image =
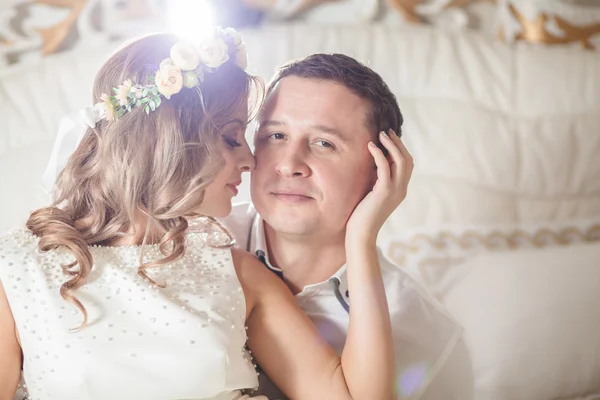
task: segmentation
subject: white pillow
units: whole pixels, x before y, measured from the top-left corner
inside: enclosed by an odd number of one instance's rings
[[[559,247],[481,253],[453,266],[422,265],[418,271],[430,290],[465,328],[465,339],[473,364],[477,399],[494,400],[528,400],[589,399],[600,398],[600,243],[580,244]]]
[[[600,241],[600,217],[595,218],[560,220],[529,223],[498,223],[481,225],[471,224],[454,224],[442,225],[432,228],[411,229],[400,232],[395,231],[394,221],[388,221],[378,239],[378,244],[384,249],[386,254],[397,266],[408,269],[418,267],[425,264],[434,264],[449,265],[449,263],[458,263],[477,254],[493,251],[552,247],[577,243]]]

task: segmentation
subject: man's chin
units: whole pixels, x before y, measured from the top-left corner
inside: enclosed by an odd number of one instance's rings
[[[302,218],[302,216],[285,214],[287,215],[274,215],[267,213],[267,215],[263,215],[262,217],[266,224],[270,226],[272,230],[273,230],[279,234],[294,235],[302,236],[311,234],[318,230],[315,222],[312,217],[306,218]]]
[[[313,235],[315,230],[310,228],[298,227],[297,226],[291,227],[288,225],[282,225],[284,226],[274,227],[272,226],[273,231],[279,235],[283,235],[291,237],[309,237]]]

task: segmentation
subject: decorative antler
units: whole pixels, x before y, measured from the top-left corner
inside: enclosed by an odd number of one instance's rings
[[[600,23],[584,26],[576,26],[557,16],[549,16],[545,13],[540,13],[535,20],[530,21],[526,18],[511,4],[509,4],[509,9],[512,15],[522,28],[520,33],[514,38],[517,40],[524,40],[537,43],[560,44],[566,44],[576,42],[580,42],[583,47],[587,49],[595,49],[594,45],[590,42],[590,38],[596,34],[600,34]],[[548,31],[546,25],[550,18],[553,18],[559,28],[564,32],[564,36],[558,36]]]
[[[486,1],[494,3],[496,3],[496,0],[451,0],[446,4],[445,8],[460,7],[464,7],[470,4],[480,1]]]
[[[42,51],[43,56],[56,52],[76,23],[78,17],[85,6],[87,0],[37,0],[34,2],[41,4],[57,7],[71,8],[71,11],[67,17],[61,22],[54,26],[47,28],[36,29],[41,36],[43,44]]]
[[[424,22],[423,18],[416,13],[416,7],[420,4],[424,2],[424,0],[388,0],[389,4],[403,15],[404,19],[410,22],[420,23]]]

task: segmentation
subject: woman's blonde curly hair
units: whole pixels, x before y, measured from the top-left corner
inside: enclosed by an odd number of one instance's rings
[[[217,173],[222,163],[216,144],[222,127],[241,109],[247,110],[249,98],[254,97],[248,118],[257,111],[262,99],[263,85],[259,78],[248,74],[232,62],[227,62],[207,76],[199,87],[183,90],[148,115],[142,108],[134,109],[116,121],[102,121],[88,130],[56,181],[54,203],[34,211],[26,222],[27,229],[40,238],[39,250],[46,251],[65,246],[74,256],[75,262],[62,268],[72,277],[60,287],[61,296],[82,311],[84,318],[80,328],[87,324],[87,311],[73,293],[87,281],[93,266],[89,245],[109,245],[136,227],[136,216],[145,215],[148,221],[141,245],[151,242],[158,243],[164,259],[144,264],[140,255],[139,275],[151,281],[145,270],[172,262],[184,255],[187,218],[194,217],[203,199],[205,189]],[[141,84],[153,80],[159,61],[169,57],[170,48],[180,40],[176,35],[156,34],[139,39],[123,47],[108,59],[98,72],[94,83],[92,104],[99,102],[102,93],[109,93],[127,78]]]

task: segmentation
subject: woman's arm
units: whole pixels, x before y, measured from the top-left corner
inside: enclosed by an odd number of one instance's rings
[[[16,329],[14,321],[2,283],[0,281],[0,383],[0,400],[13,400],[15,394],[20,380],[21,362],[21,349],[16,336]]]
[[[378,169],[378,179],[373,189],[357,207],[348,222],[346,240],[347,265],[349,288],[352,293],[352,304],[350,310],[350,324],[346,342],[341,359],[319,334],[310,320],[299,308],[289,289],[275,276],[269,272],[251,255],[234,251],[234,260],[239,267],[238,272],[248,298],[248,310],[249,344],[258,362],[275,384],[291,399],[365,399],[372,400],[395,398],[395,378],[392,337],[389,313],[376,250],[376,237],[383,223],[406,195],[406,187],[412,171],[412,160],[401,144],[400,139],[394,135],[393,139],[383,135],[382,142],[390,152],[389,161],[377,147],[370,147]]]
[[[396,389],[396,378],[390,317],[376,247],[377,236],[385,221],[404,199],[406,195],[413,168],[413,159],[397,135],[390,129],[389,134],[381,133],[379,139],[388,152],[387,160],[380,148],[371,143],[369,147],[377,168],[377,180],[373,188],[357,206],[353,212],[347,224],[346,239],[346,257],[349,291],[352,295],[349,328],[342,359],[346,376],[361,377],[360,380],[348,379],[348,386],[355,398],[367,398],[378,399],[389,398],[390,389]],[[363,381],[372,383],[363,386]]]
[[[248,343],[253,355],[260,366],[279,388],[291,399],[352,399],[347,387],[342,369],[341,359],[320,335],[310,319],[299,308],[292,293],[279,278],[269,271],[251,254],[233,249],[233,258],[246,298],[247,309]]]

